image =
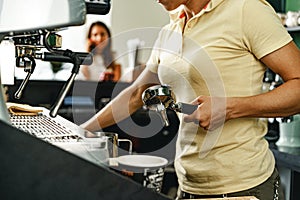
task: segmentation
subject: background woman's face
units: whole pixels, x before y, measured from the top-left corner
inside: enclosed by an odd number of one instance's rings
[[[105,28],[101,26],[97,26],[97,25],[93,27],[91,31],[90,42],[98,49],[103,49],[108,43],[109,35]]]

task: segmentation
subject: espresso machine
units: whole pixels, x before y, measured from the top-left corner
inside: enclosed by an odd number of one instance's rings
[[[103,160],[101,155],[98,161],[91,157],[89,149],[86,149],[83,145],[88,142],[84,135],[87,131],[80,128],[57,115],[58,111],[73,83],[81,65],[90,65],[93,61],[92,54],[85,52],[76,52],[69,49],[62,49],[62,36],[56,33],[71,26],[79,26],[85,23],[87,14],[96,14],[103,15],[108,13],[110,9],[110,0],[89,1],[87,0],[30,0],[25,1],[19,0],[0,0],[0,42],[4,41],[13,44],[15,49],[15,66],[1,66],[0,75],[6,75],[1,73],[10,72],[4,67],[18,67],[23,68],[26,75],[25,79],[21,83],[13,96],[17,99],[21,99],[23,92],[27,85],[36,67],[36,60],[55,62],[72,63],[73,65],[69,78],[62,87],[54,105],[49,110],[45,108],[38,109],[39,113],[33,116],[25,114],[9,114],[0,76],[0,121],[25,132],[32,136],[71,152],[76,153],[87,159],[97,163]],[[107,149],[100,147],[105,139],[103,138],[98,144],[97,152],[102,151],[104,156]],[[78,145],[84,147],[78,152]]]
[[[96,14],[103,15],[108,13],[110,9],[110,0],[100,0],[96,1],[88,0],[30,0],[26,1],[18,0],[0,0],[0,42],[7,40],[13,43],[15,48],[16,67],[22,67],[27,74],[15,94],[15,98],[20,99],[25,88],[36,66],[35,60],[38,59],[45,61],[67,62],[73,64],[72,72],[68,80],[63,87],[57,100],[50,110],[50,116],[55,117],[58,111],[79,70],[81,64],[88,65],[92,63],[93,59],[91,54],[83,52],[74,52],[68,49],[65,50],[61,49],[62,45],[62,37],[56,33],[66,27],[84,25],[87,14]],[[0,81],[1,88],[0,101],[0,120],[10,123],[5,102],[1,80]]]

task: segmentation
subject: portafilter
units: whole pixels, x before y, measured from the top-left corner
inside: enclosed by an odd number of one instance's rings
[[[143,92],[142,96],[142,100],[144,104],[148,109],[153,110],[161,114],[162,118],[164,122],[165,126],[169,126],[169,122],[167,116],[166,109],[170,109],[175,111],[178,112],[186,114],[191,114],[197,109],[198,105],[187,104],[185,103],[180,102],[176,103],[176,98],[170,86],[168,85],[156,85],[148,88]]]

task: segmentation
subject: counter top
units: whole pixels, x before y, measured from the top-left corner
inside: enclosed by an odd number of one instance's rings
[[[273,143],[270,143],[270,148],[274,155],[277,163],[279,165],[287,167],[295,171],[300,172],[300,147],[280,147]]]

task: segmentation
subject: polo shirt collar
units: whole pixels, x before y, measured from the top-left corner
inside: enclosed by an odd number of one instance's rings
[[[181,19],[185,17],[184,7],[182,5],[175,10],[169,12],[170,20],[172,22],[174,22]],[[208,12],[209,12],[219,5],[220,3],[224,1],[225,0],[210,0],[210,1],[204,9],[198,13],[195,17],[201,16],[203,13]]]

